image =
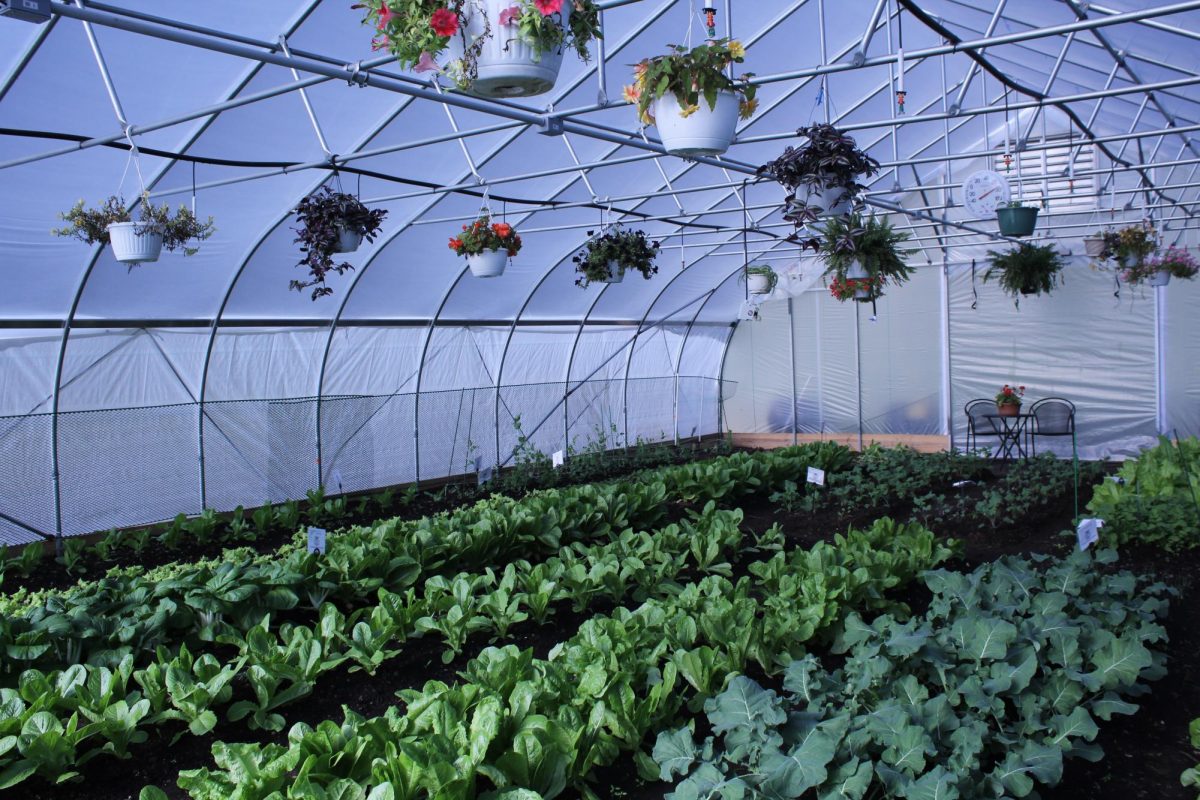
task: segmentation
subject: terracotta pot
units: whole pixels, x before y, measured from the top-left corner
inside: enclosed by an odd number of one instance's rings
[[[998,415],[1002,416],[1011,417],[1019,415],[1021,407],[1020,404],[997,404]]]

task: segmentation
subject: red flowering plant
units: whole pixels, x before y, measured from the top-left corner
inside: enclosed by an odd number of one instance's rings
[[[522,240],[511,225],[505,222],[491,222],[490,216],[484,215],[471,224],[462,226],[462,233],[450,238],[448,247],[461,256],[477,255],[487,251],[505,250],[510,258],[516,256],[522,247]]]
[[[472,37],[467,31],[472,14],[479,13],[478,4],[470,0],[366,0],[351,7],[367,11],[363,22],[375,31],[373,49],[393,52],[402,67],[420,72],[433,71],[445,73],[462,89],[469,89],[477,76],[477,62],[487,38],[499,36],[506,40],[519,38],[539,54],[574,49],[583,61],[589,60],[588,46],[592,40],[600,38],[599,10],[594,0],[514,0],[499,12],[498,19],[486,19],[481,36]],[[461,40],[462,56],[448,61],[441,61],[455,36]]]
[[[1014,387],[1006,383],[995,397],[995,401],[998,407],[1003,406],[1020,406],[1026,387],[1022,385]]]
[[[830,281],[829,286],[832,296],[840,302],[859,298],[855,297],[859,291],[865,291],[869,294],[862,299],[870,300],[882,296],[882,290],[886,282],[884,276],[876,275],[865,278],[847,278],[835,275]]]

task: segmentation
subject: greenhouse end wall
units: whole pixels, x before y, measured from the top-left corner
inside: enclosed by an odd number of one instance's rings
[[[1026,404],[1043,397],[1064,397],[1077,405],[1078,454],[1085,458],[1123,458],[1154,442],[1159,431],[1183,436],[1200,434],[1200,323],[1190,311],[1200,299],[1200,289],[1191,282],[1174,282],[1157,299],[1154,289],[1117,285],[1111,272],[1093,269],[1084,258],[1071,259],[1060,286],[1049,296],[1020,298],[1019,304],[982,278],[986,262],[950,264],[944,302],[942,266],[920,266],[908,285],[892,289],[875,305],[836,302],[820,283],[790,300],[771,300],[761,307],[761,321],[740,323],[732,339],[723,374],[725,425],[735,433],[790,433],[793,429],[793,374],[795,379],[795,432],[831,436],[940,434],[957,448],[966,446],[965,404],[975,398],[992,398],[1005,383],[1027,386]],[[1039,439],[1037,449],[1070,455],[1071,441]],[[794,372],[789,366],[789,351],[795,351]],[[948,348],[943,346],[943,328],[949,332]]]

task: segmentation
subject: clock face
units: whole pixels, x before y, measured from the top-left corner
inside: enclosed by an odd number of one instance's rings
[[[1005,177],[994,171],[984,170],[972,174],[963,184],[964,205],[975,216],[984,218],[994,216],[997,208],[1010,201],[1011,193],[1009,183]]]

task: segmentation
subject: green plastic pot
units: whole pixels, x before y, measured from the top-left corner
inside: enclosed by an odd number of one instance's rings
[[[1035,229],[1038,211],[1036,207],[1022,206],[1024,207],[1005,207],[997,209],[997,215],[999,223],[999,230],[1002,235],[1016,237],[1024,237],[1032,235]]]

